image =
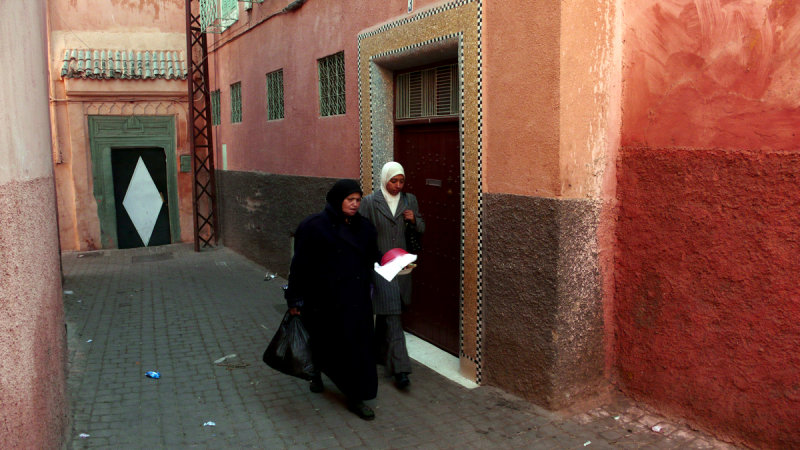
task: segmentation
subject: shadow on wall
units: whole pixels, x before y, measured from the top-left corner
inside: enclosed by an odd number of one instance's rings
[[[337,179],[266,174],[255,172],[216,171],[220,220],[220,236],[224,245],[284,277],[288,275],[292,253],[292,236],[300,222],[308,215],[319,212],[324,208],[326,193]]]

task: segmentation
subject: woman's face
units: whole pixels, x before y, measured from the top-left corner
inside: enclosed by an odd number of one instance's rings
[[[393,196],[397,195],[403,190],[405,179],[404,175],[398,174],[389,180],[386,185],[386,190]]]
[[[360,193],[356,192],[351,194],[345,198],[342,204],[342,209],[343,213],[347,216],[354,216],[357,212],[361,203],[362,197]]]

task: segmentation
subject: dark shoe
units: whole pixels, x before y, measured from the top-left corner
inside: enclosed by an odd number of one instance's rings
[[[348,410],[354,413],[359,417],[364,420],[375,420],[375,414],[373,410],[363,402],[348,402]]]
[[[397,388],[403,390],[408,388],[410,384],[410,380],[407,373],[398,373],[394,375],[395,379],[395,384]]]
[[[312,378],[309,387],[310,391],[314,393],[322,393],[324,390],[324,386],[320,375],[316,377]]]

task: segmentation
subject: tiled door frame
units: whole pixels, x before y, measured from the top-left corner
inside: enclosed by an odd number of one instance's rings
[[[380,25],[358,35],[358,65],[361,159],[361,181],[367,190],[373,186],[383,164],[393,158],[393,68],[438,55],[456,56],[459,64],[461,163],[461,279],[460,342],[459,357],[462,374],[480,384],[481,378],[482,326],[482,271],[481,248],[482,183],[481,156],[482,137],[481,90],[481,38],[482,4],[481,0],[457,0],[411,14],[401,19]]]

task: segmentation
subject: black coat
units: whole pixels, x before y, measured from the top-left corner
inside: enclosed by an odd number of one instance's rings
[[[373,347],[374,330],[370,286],[374,262],[379,258],[375,228],[369,221],[357,214],[347,224],[342,213],[327,205],[324,211],[306,218],[298,227],[295,237],[295,250],[290,269],[289,282],[285,295],[289,307],[300,307],[302,320],[310,333],[313,358],[318,368],[328,376],[347,397],[353,400],[364,400],[374,398],[377,392],[377,375]]]

